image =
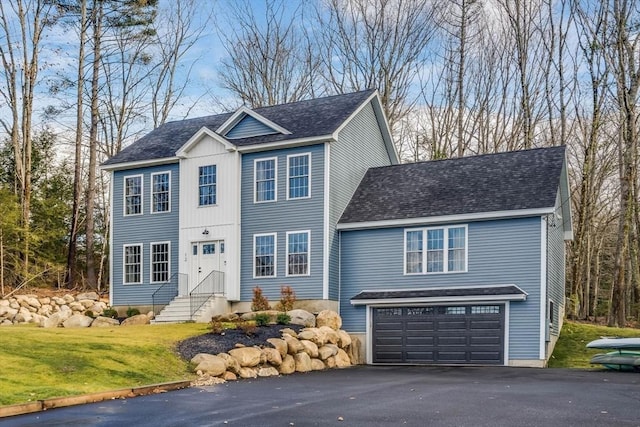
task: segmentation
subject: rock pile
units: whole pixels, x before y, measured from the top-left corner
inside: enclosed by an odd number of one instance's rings
[[[324,310],[314,317],[314,326],[305,328],[297,333],[289,328],[283,328],[281,338],[271,338],[267,340],[271,347],[239,347],[216,355],[201,353],[191,359],[199,378],[194,384],[199,385],[214,384],[226,380],[235,380],[239,378],[251,378],[273,376],[333,368],[344,368],[358,363],[360,344],[358,339],[353,340],[349,334],[341,329],[342,321],[336,311]],[[308,322],[309,316],[299,312]]]
[[[98,294],[94,292],[85,292],[75,296],[68,294],[63,296],[41,297],[34,295],[18,295],[5,299],[0,299],[0,326],[28,323],[34,323],[47,328],[64,327],[68,328],[89,327],[109,327],[121,324],[117,319],[101,316],[108,307],[107,303],[101,300]],[[149,315],[139,315],[126,319],[122,324],[131,324],[150,323]]]

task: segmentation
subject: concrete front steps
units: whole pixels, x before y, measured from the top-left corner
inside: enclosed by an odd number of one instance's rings
[[[206,323],[210,321],[213,315],[227,313],[230,311],[230,305],[224,296],[212,295],[191,317],[190,312],[190,296],[179,296],[175,298],[166,306],[162,310],[151,322],[152,324],[165,323],[179,323],[191,321]]]

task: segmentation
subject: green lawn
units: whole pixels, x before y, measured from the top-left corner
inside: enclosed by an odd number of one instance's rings
[[[179,358],[172,350],[177,342],[188,337],[205,333],[208,325],[188,323],[184,324],[135,326],[104,328],[69,329],[44,329],[32,325],[0,327],[0,405],[22,403],[47,398],[68,396],[193,378],[187,363]]]
[[[590,365],[589,361],[593,355],[608,351],[600,349],[587,349],[586,344],[596,339],[606,336],[635,337],[640,337],[640,329],[623,328],[612,328],[588,324],[570,322],[565,321],[559,338],[549,363],[549,367],[568,368],[597,368],[601,365]]]

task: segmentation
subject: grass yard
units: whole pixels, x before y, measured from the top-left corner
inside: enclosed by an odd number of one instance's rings
[[[0,328],[0,405],[29,402],[41,399],[104,391],[163,382],[190,379],[195,377],[189,370],[188,363],[180,359],[172,349],[178,341],[207,332],[207,324],[186,323],[182,324],[134,326],[105,328],[65,329],[45,329],[31,325],[4,327]]]
[[[589,361],[593,355],[600,353],[606,353],[608,350],[596,349],[587,349],[586,344],[596,339],[606,336],[633,337],[640,337],[640,329],[624,328],[611,328],[603,326],[565,321],[558,341],[556,345],[552,356],[549,362],[549,367],[564,368],[601,368],[601,365],[591,365]]]

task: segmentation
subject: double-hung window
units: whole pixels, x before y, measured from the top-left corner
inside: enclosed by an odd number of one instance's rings
[[[467,269],[467,225],[464,226],[438,227],[418,229],[411,229],[405,230],[405,274],[421,274],[463,272]]]
[[[309,249],[310,243],[309,241],[310,231],[301,231],[299,232],[287,232],[287,276],[296,276],[309,275]]]
[[[170,172],[163,172],[161,173],[155,173],[151,175],[152,185],[152,201],[151,212],[153,213],[170,212]]]
[[[199,206],[215,205],[217,197],[217,171],[216,165],[199,166]]]
[[[132,176],[126,176],[124,179],[124,216],[133,215],[138,215],[142,214],[142,197],[143,179],[142,175],[136,175]]]
[[[260,234],[254,235],[254,277],[276,277],[276,255],[277,251],[276,234]]]
[[[124,284],[137,284],[142,283],[142,244],[135,244],[133,245],[124,245],[123,250],[123,280]]]
[[[287,172],[287,199],[306,198],[310,197],[310,155],[308,152],[307,154],[286,156],[288,165]]]
[[[254,167],[254,202],[262,202],[277,201],[277,169],[276,158],[270,158],[268,159],[263,159],[255,160]]]
[[[169,261],[170,255],[170,242],[158,242],[156,243],[151,243],[151,283],[160,283],[169,281],[170,271],[170,265]]]

